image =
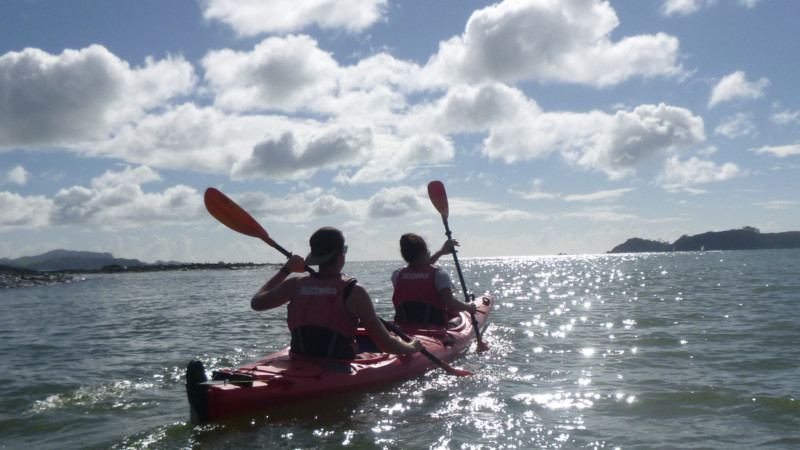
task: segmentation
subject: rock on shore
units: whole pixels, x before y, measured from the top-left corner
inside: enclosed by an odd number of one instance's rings
[[[74,276],[69,274],[58,272],[41,272],[32,270],[13,268],[4,266],[0,266],[0,288],[15,288],[36,286],[65,283],[73,280]]]

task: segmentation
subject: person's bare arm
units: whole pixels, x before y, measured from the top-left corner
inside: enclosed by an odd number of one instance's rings
[[[406,343],[391,335],[381,322],[374,309],[372,301],[365,289],[359,285],[355,285],[347,300],[347,307],[350,312],[359,317],[367,333],[381,350],[388,353],[399,354],[405,354],[414,353],[425,347],[422,344],[419,340],[415,339],[410,343]]]
[[[476,305],[472,302],[467,303],[460,301],[454,297],[453,292],[451,288],[443,288],[438,291],[440,299],[448,311],[466,311],[474,314],[477,310]]]
[[[453,253],[455,246],[459,245],[458,241],[454,239],[449,239],[442,245],[441,249],[431,255],[428,261],[428,264],[435,264],[441,256]]]
[[[251,306],[254,310],[261,311],[278,307],[288,302],[295,289],[296,278],[287,279],[288,275],[284,269],[280,270],[258,290],[251,300]],[[302,257],[298,255],[293,255],[290,259],[283,267],[291,273],[295,272],[299,273],[305,270],[305,263]]]

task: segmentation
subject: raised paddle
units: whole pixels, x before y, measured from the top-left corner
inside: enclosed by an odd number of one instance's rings
[[[428,192],[430,200],[441,216],[446,232],[447,239],[452,239],[452,233],[449,228],[448,220],[449,212],[449,206],[446,192],[443,183],[439,181],[433,181],[428,184]],[[487,344],[483,342],[478,322],[474,313],[471,313],[471,318],[477,341],[477,352],[482,352],[489,349]],[[470,302],[470,298],[458,259],[456,250],[454,247],[452,253],[462,289],[465,297],[465,302]]]
[[[259,238],[282,253],[287,258],[291,257],[292,253],[282,247],[270,238],[266,230],[246,211],[220,191],[211,187],[206,190],[204,197],[206,207],[210,214],[223,224],[235,231],[250,236]],[[473,375],[470,372],[453,368],[425,349],[420,351],[449,374],[459,376]],[[412,340],[395,325],[380,319],[385,326],[407,342]],[[306,265],[306,272],[315,273],[313,269]]]
[[[250,236],[260,238],[269,245],[275,248],[288,258],[292,256],[292,254],[272,240],[265,229],[248,213],[245,210],[224,194],[215,188],[210,187],[205,191],[204,198],[206,207],[210,214],[223,224],[237,232]]]

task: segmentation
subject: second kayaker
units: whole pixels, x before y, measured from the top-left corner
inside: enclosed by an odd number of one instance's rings
[[[408,344],[391,335],[381,322],[375,311],[371,298],[364,288],[353,278],[342,274],[347,250],[343,233],[334,227],[323,227],[316,231],[309,240],[311,251],[305,259],[298,255],[293,255],[275,275],[261,287],[251,300],[251,308],[260,311],[276,308],[288,302],[287,322],[291,333],[291,343],[290,350],[293,354],[341,360],[350,360],[355,358],[357,351],[355,337],[359,321],[372,339],[382,351],[395,354],[407,354],[421,351],[424,347],[418,339]],[[304,273],[306,265],[320,267],[316,275],[306,274],[297,277],[286,278],[292,273]]]
[[[441,326],[446,326],[448,321],[448,312],[467,311],[474,314],[477,309],[474,303],[464,303],[455,298],[452,281],[447,271],[435,265],[441,256],[452,253],[459,242],[448,239],[436,253],[431,254],[424,239],[417,234],[407,233],[400,237],[400,248],[402,257],[409,264],[405,268],[396,270],[392,276],[394,291],[392,299],[395,309],[395,321]]]

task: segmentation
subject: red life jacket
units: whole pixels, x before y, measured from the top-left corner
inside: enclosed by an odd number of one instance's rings
[[[446,325],[446,310],[435,284],[435,274],[440,268],[429,264],[424,266],[409,266],[400,270],[396,278],[392,300],[396,311],[395,320],[438,325]]]
[[[345,303],[349,285],[355,285],[357,279],[345,275],[335,278],[322,279],[307,274],[297,278],[295,292],[288,306],[287,323],[292,333],[291,349],[293,353],[335,359],[354,359],[356,354],[355,339],[359,318],[351,314],[347,309]]]

